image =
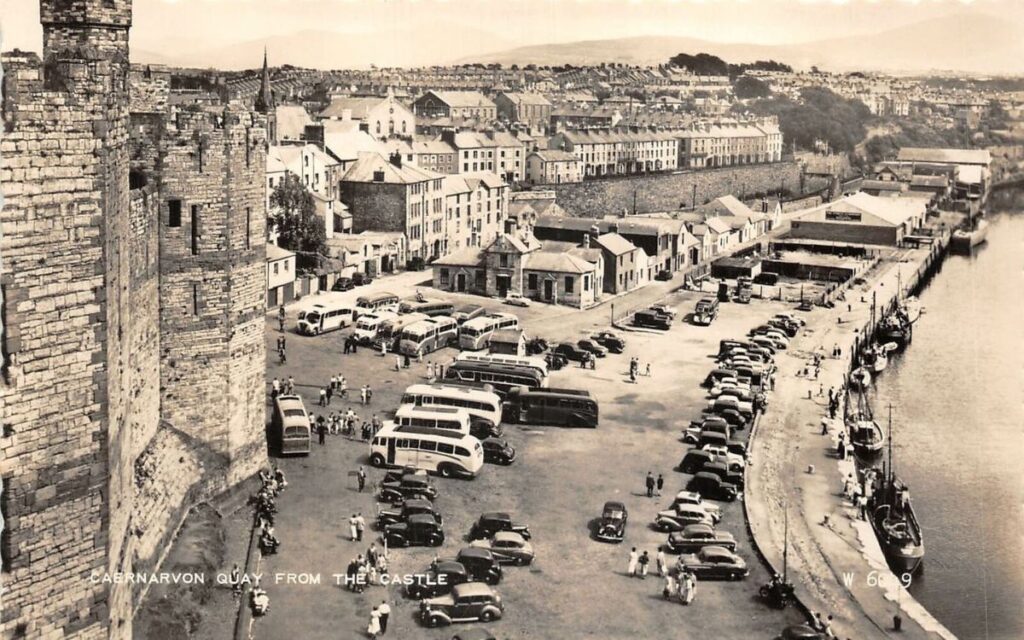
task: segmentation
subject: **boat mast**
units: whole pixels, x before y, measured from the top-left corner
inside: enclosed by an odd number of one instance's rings
[[[888,409],[888,479],[887,483],[891,490],[893,479],[893,452],[892,423],[892,404],[889,402]]]
[[[788,572],[788,504],[784,503],[784,512],[785,516],[784,523],[784,542],[783,565],[783,582],[787,582]]]

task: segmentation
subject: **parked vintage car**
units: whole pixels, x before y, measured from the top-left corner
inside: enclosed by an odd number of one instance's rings
[[[604,504],[601,517],[597,525],[595,533],[595,538],[599,540],[613,542],[620,542],[623,540],[628,519],[628,512],[623,503],[616,501],[609,501]]]
[[[693,524],[685,527],[681,530],[669,534],[667,542],[668,549],[674,553],[693,554],[698,552],[706,546],[716,546],[735,551],[736,547],[736,540],[730,533],[716,530],[713,526],[705,524]]]
[[[510,445],[507,440],[496,437],[489,437],[481,440],[485,462],[494,464],[507,465],[512,464],[515,460],[517,454],[515,448]]]
[[[694,554],[681,555],[677,562],[677,566],[680,571],[687,570],[692,572],[700,580],[715,579],[738,580],[746,577],[749,573],[745,561],[733,552],[723,547],[717,546],[705,546]]]
[[[411,515],[403,522],[395,523],[384,528],[384,538],[389,547],[424,546],[440,546],[444,541],[445,537],[441,526],[432,515],[426,514]]]
[[[355,272],[352,276],[352,281],[355,286],[363,286],[372,283],[373,279],[372,277],[364,273],[360,272]]]
[[[378,511],[377,518],[378,529],[383,530],[388,526],[394,524],[407,521],[410,516],[418,514],[425,514],[432,515],[439,526],[443,525],[443,520],[441,515],[434,506],[432,502],[425,499],[420,498],[416,499],[408,499],[403,502],[400,508],[394,509],[382,509]]]
[[[684,473],[692,474],[697,472],[706,464],[712,462],[715,458],[714,454],[701,449],[690,449],[684,456],[679,465],[678,470]]]
[[[496,636],[491,632],[480,627],[474,627],[459,632],[452,636],[451,640],[497,640]]]
[[[734,486],[724,482],[716,475],[709,472],[699,472],[687,483],[687,490],[700,494],[702,498],[730,502],[735,500],[738,494],[737,490]]]
[[[463,547],[455,558],[448,560],[463,564],[470,576],[472,581],[483,582],[494,585],[499,583],[503,575],[503,571],[501,565],[489,550],[472,547]],[[432,568],[446,560],[439,560],[432,564]]]
[[[509,292],[504,299],[504,303],[509,305],[523,307],[529,307],[531,303],[529,299],[524,297],[520,294],[512,292]]]
[[[347,277],[337,278],[332,287],[332,291],[339,292],[349,291],[355,287],[355,285],[352,279]]]
[[[662,269],[664,270],[659,270],[655,276],[655,280],[662,281],[668,281],[672,279],[673,275],[671,271]]]
[[[743,489],[744,483],[742,470],[738,471],[732,469],[730,464],[726,460],[716,459],[704,465],[700,471],[703,472],[712,473],[720,478],[724,482],[734,486],[739,491]]]
[[[668,305],[664,303],[657,303],[650,306],[649,309],[664,315],[674,318],[677,316],[677,311],[675,308]]]
[[[609,331],[601,331],[591,336],[591,339],[607,349],[610,353],[621,354],[625,348],[625,340],[619,336]]]
[[[745,461],[742,455],[729,451],[727,446],[715,445],[708,444],[701,448],[715,455],[716,460],[727,462],[731,471],[742,471],[745,466]]]
[[[414,499],[419,498],[431,500],[435,499],[438,492],[431,482],[425,475],[413,474],[400,475],[397,479],[389,480],[387,475],[381,485],[379,495],[380,500],[393,503],[401,503],[408,499]]]
[[[495,534],[489,539],[476,540],[471,543],[471,547],[490,550],[500,564],[511,564],[521,566],[532,564],[535,555],[532,545],[520,534],[512,531],[502,531]]]
[[[420,607],[421,621],[430,628],[458,622],[480,621],[485,622],[501,618],[504,610],[504,606],[498,593],[488,585],[480,582],[469,582],[455,586],[449,594],[423,600]]]
[[[706,501],[698,493],[683,490],[676,493],[668,509],[673,509],[678,505],[697,505],[702,507],[712,518],[716,522],[721,521],[721,511],[719,506]]]
[[[609,350],[602,346],[595,341],[587,340],[581,340],[577,342],[577,346],[581,349],[590,353],[597,357],[606,357]]]
[[[431,566],[425,573],[415,574],[405,588],[406,595],[411,598],[421,599],[435,597],[449,593],[454,586],[470,581],[471,577],[466,569],[461,563],[453,561],[443,561]]]
[[[827,636],[823,633],[817,631],[808,625],[793,625],[785,628],[780,635],[775,638],[775,640],[827,640]]]
[[[680,504],[668,510],[664,510],[657,513],[653,523],[655,528],[660,531],[667,532],[680,531],[687,526],[693,524],[704,524],[711,525],[715,524],[715,518],[701,506]]]
[[[514,532],[519,534],[528,541],[531,537],[528,525],[514,522],[510,514],[505,512],[488,512],[481,515],[471,528],[467,539],[472,540],[489,538],[500,532]]]
[[[551,352],[557,355],[564,357],[568,360],[579,362],[589,357],[590,353],[586,350],[578,346],[571,343],[559,343]]]

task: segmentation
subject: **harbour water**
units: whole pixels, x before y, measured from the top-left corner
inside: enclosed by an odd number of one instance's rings
[[[1024,464],[1024,376],[1022,370],[1024,347],[1024,252],[1024,189],[993,194],[987,243],[976,249],[974,256],[949,256],[940,272],[919,297],[926,312],[915,325],[911,347],[891,361],[872,392],[876,417],[884,426],[889,402],[893,406],[895,470],[909,485],[917,515],[923,526],[927,551],[923,569],[909,590],[932,614],[963,640],[1013,640],[1024,638]]]

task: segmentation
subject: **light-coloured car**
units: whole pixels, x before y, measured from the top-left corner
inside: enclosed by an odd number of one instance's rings
[[[741,470],[745,466],[745,461],[743,457],[735,453],[730,452],[727,447],[723,447],[719,445],[706,444],[701,448],[710,453],[714,454],[716,459],[724,460],[729,464],[730,468],[737,468]]]
[[[686,505],[699,506],[703,508],[705,512],[709,514],[716,523],[721,519],[721,512],[719,506],[706,501],[697,493],[683,490],[677,492],[669,509],[674,509],[679,505]]]
[[[494,534],[493,538],[473,541],[469,546],[489,550],[501,564],[527,565],[532,563],[535,556],[532,546],[521,534],[510,531],[502,531]]]
[[[517,293],[509,292],[504,299],[505,304],[522,307],[530,307],[530,300]]]

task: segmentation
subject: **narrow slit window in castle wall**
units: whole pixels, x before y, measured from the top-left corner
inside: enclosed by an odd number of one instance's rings
[[[180,199],[172,199],[168,201],[168,208],[169,212],[168,225],[170,227],[181,227],[181,213],[182,203]]]
[[[195,204],[191,206],[191,251],[192,255],[199,255],[199,206]]]

